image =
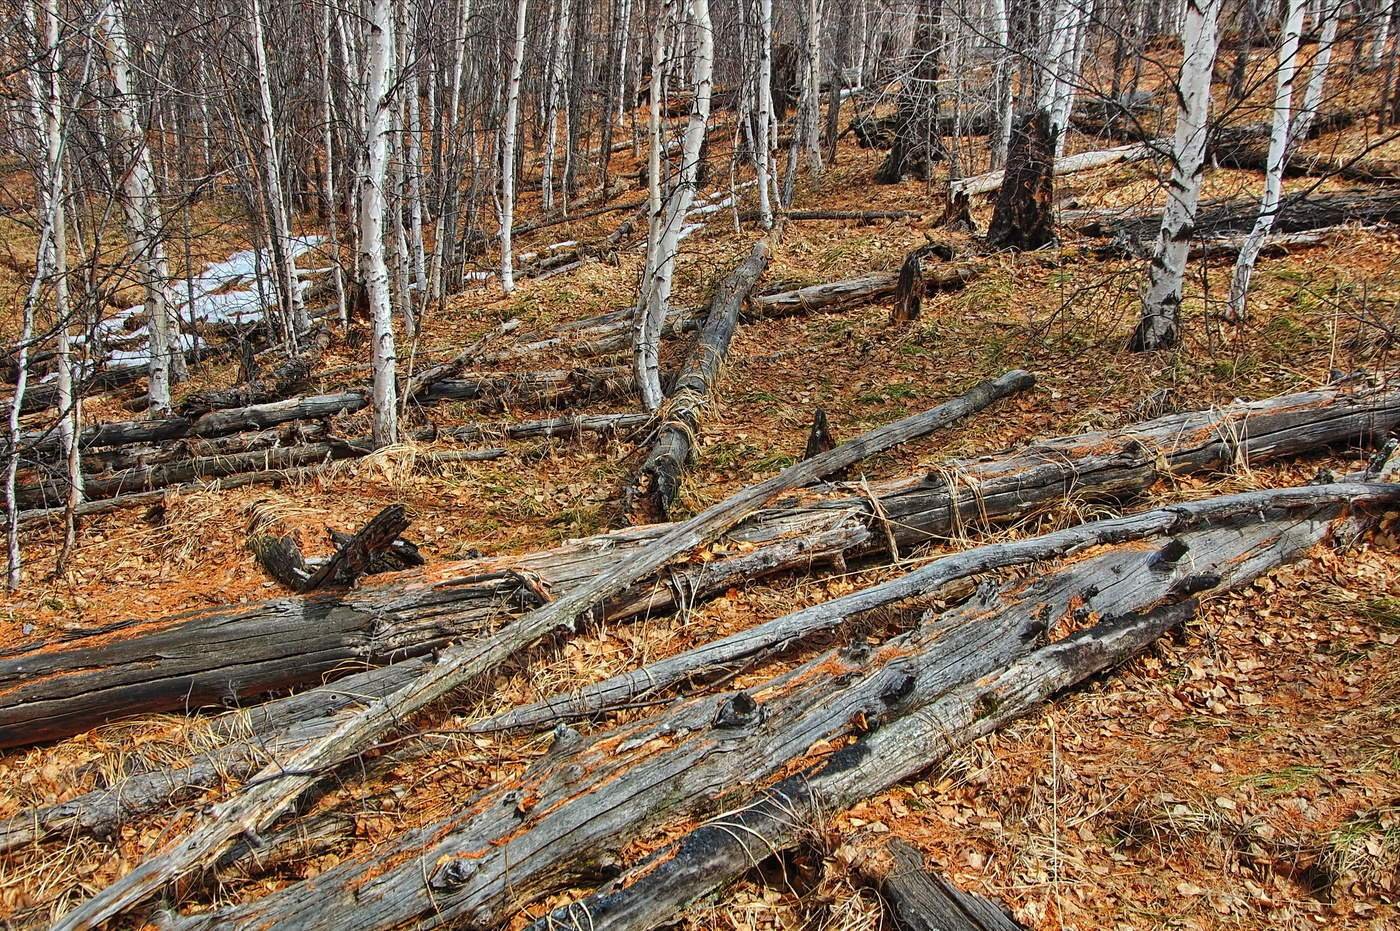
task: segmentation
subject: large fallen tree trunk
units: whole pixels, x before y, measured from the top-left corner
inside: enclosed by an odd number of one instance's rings
[[[1006,720],[988,696],[1012,698],[1002,677],[1032,661],[1074,649],[1080,676],[1123,658],[1122,632],[1149,629],[1155,634],[1187,613],[1175,603],[1197,592],[1228,590],[1309,549],[1349,507],[1383,508],[1400,501],[1400,486],[1334,485],[1251,494],[1184,505],[1093,524],[1024,542],[1022,557],[1034,562],[1067,557],[1064,566],[1043,569],[1031,585],[1019,579],[991,588],[873,649],[835,649],[745,691],[687,699],[658,714],[585,740],[563,731],[552,751],[521,775],[484,792],[447,818],[409,832],[370,856],[355,858],[262,900],[189,918],[180,927],[389,928],[406,924],[492,926],[508,921],[519,907],[616,864],[626,843],[664,825],[730,811],[761,784],[805,757],[812,745],[873,729],[876,734],[912,718],[932,725],[925,712],[948,695],[975,687],[984,717]],[[864,593],[871,607],[934,590],[898,580],[828,604],[833,611]],[[1124,624],[1107,623],[1046,648],[1041,645],[1095,615],[1132,617]],[[913,574],[928,579],[940,573],[937,561]]]
[[[718,377],[739,319],[740,310],[770,261],[771,251],[768,241],[763,239],[757,242],[743,262],[718,285],[710,303],[708,317],[666,400],[654,445],[625,493],[627,510],[634,518],[652,522],[665,519],[680,490],[680,482],[700,429],[701,411]]]
[[[994,381],[983,382],[958,399],[877,429],[819,456],[794,464],[769,480],[747,488],[668,531],[651,546],[619,561],[578,589],[533,610],[489,636],[441,649],[431,667],[409,685],[344,716],[325,736],[273,763],[245,787],[245,792],[215,807],[209,819],[62,919],[58,928],[91,928],[145,900],[164,885],[219,860],[236,836],[268,825],[316,781],[317,774],[346,761],[426,707],[561,627],[573,628],[579,619],[682,555],[728,531],[782,493],[842,469],[886,449],[933,432],[1033,383],[1030,374],[1015,370]]]
[[[1388,189],[1380,191],[1348,192],[1337,194],[1310,194],[1305,192],[1284,197],[1273,227],[1274,233],[1296,233],[1337,226],[1349,222],[1369,224],[1400,222],[1400,192]],[[1194,234],[1202,237],[1249,233],[1257,220],[1259,208],[1256,200],[1238,200],[1201,207],[1196,216]],[[1099,223],[1089,228],[1123,242],[1144,241],[1158,234],[1162,217],[1160,212]]]
[[[471,578],[518,567],[541,576],[561,594],[607,563],[600,551],[649,547],[671,529],[665,525],[595,538],[563,550],[448,569],[443,582],[353,593],[329,602],[278,602],[172,620],[127,622],[116,629],[11,653],[0,659],[0,678],[18,683],[0,695],[0,746],[64,736],[123,713],[185,707],[317,679],[329,669],[437,648],[446,639],[488,629],[516,586],[472,588]],[[760,545],[849,524],[868,530],[885,525],[902,549],[963,531],[970,525],[1020,516],[1075,496],[1092,499],[1122,498],[1146,490],[1164,476],[1229,468],[1238,462],[1260,463],[1333,445],[1371,443],[1400,424],[1400,391],[1351,393],[1338,387],[1171,416],[1121,429],[1053,439],[999,457],[949,462],[939,471],[869,484],[869,495],[806,491],[765,510],[731,536],[737,541]],[[845,551],[852,558],[882,546],[877,533]],[[155,666],[131,665],[128,655],[161,658]]]
[[[1004,456],[950,463],[943,471],[878,483],[867,496],[830,498],[811,491],[754,516],[730,535],[732,542],[758,547],[744,556],[686,565],[666,578],[646,580],[608,605],[605,617],[648,616],[775,572],[806,569],[813,561],[844,560],[885,548],[887,527],[900,547],[967,532],[972,525],[1018,516],[1080,496],[1120,499],[1146,489],[1166,474],[1228,468],[1238,462],[1260,463],[1333,445],[1371,442],[1400,423],[1400,392],[1351,395],[1333,388],[1168,417],[1116,431],[1050,440]],[[0,851],[66,831],[107,832],[123,817],[150,810],[220,778],[246,778],[268,760],[266,746],[291,721],[300,728],[275,746],[293,750],[325,731],[324,718],[357,700],[386,696],[421,674],[429,660],[407,659],[390,666],[367,669],[343,681],[239,713],[251,717],[255,742],[234,744],[175,772],[143,777],[14,819],[0,828]],[[655,542],[668,528],[652,525],[591,538],[560,550],[449,567],[440,583],[352,594],[336,608],[337,623],[357,610],[366,629],[390,638],[398,630],[418,630],[444,616],[489,627],[512,609],[521,585],[515,573],[538,577],[558,596],[569,591],[609,559]],[[487,730],[534,725],[623,705],[652,689],[660,691],[695,671],[757,657],[802,632],[774,623],[660,663],[638,676],[626,675],[478,725]],[[247,623],[273,640],[301,641],[301,609],[293,602],[275,602],[247,609]],[[299,656],[270,652],[268,665],[287,676],[314,682],[315,671],[299,667]],[[152,656],[164,623],[147,632],[133,624],[129,634]],[[216,644],[215,634],[169,628],[171,637]],[[306,613],[312,629],[322,622],[316,612]],[[240,624],[229,621],[226,629],[236,636]]]

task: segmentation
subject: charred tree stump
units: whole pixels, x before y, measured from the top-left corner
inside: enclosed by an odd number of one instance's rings
[[[1054,159],[1055,141],[1048,112],[1039,109],[1019,119],[1013,129],[1008,161],[986,238],[987,245],[996,249],[1034,250],[1054,242],[1053,206],[1054,202]]]
[[[769,264],[771,252],[767,239],[756,242],[748,256],[718,287],[711,301],[707,320],[666,402],[654,446],[625,493],[626,507],[633,520],[664,521],[679,493],[682,474],[693,453],[696,438],[700,429],[701,411],[714,386],[739,320],[740,310],[757,281]]]
[[[1014,920],[1003,907],[981,896],[961,890],[940,874],[925,868],[922,853],[899,839],[891,839],[856,865],[858,872],[881,891],[881,898],[897,927],[905,931],[1026,931],[1025,927]]]
[[[924,270],[924,262],[930,258],[949,263],[954,257],[954,250],[946,244],[934,243],[909,252],[901,266],[890,316],[890,323],[898,325],[907,324],[919,318],[926,289]]]
[[[804,450],[803,459],[810,459],[834,448],[837,444],[829,428],[828,417],[824,409],[819,407],[814,409],[812,423]]]

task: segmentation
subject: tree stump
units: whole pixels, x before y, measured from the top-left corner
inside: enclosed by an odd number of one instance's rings
[[[1040,248],[1054,241],[1053,212],[1054,138],[1048,112],[1040,109],[1019,120],[1013,130],[1007,166],[986,239],[991,248],[1028,250]]]

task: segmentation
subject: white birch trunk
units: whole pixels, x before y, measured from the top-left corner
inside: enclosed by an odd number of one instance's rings
[[[1014,116],[1011,77],[1010,23],[1008,13],[1007,0],[992,0],[992,29],[996,58],[994,73],[996,120],[995,132],[992,138],[991,169],[1005,167]]]
[[[360,195],[360,267],[367,291],[372,326],[373,400],[373,437],[376,447],[397,442],[396,378],[396,354],[392,322],[389,276],[384,251],[385,194],[388,156],[388,137],[391,132],[394,41],[394,20],[391,0],[371,0],[367,57],[366,132],[359,171]]]
[[[554,204],[554,181],[560,108],[564,105],[566,92],[569,40],[572,29],[571,18],[572,0],[558,0],[559,8],[549,69],[546,96],[546,129],[542,186],[542,208],[547,211],[552,209]]]
[[[289,341],[293,348],[309,329],[309,322],[301,295],[281,172],[281,162],[278,149],[275,115],[271,95],[270,75],[266,52],[260,0],[251,0],[252,43],[258,87],[258,101],[262,131],[261,153],[273,236],[278,240],[274,255],[280,266],[277,271]]]
[[[103,0],[97,24],[116,99],[112,116],[114,131],[112,138],[121,172],[121,200],[131,240],[131,247],[147,293],[146,307],[149,343],[149,409],[155,415],[165,414],[171,407],[170,390],[173,356],[183,361],[183,354],[171,345],[171,319],[175,304],[171,296],[168,263],[161,234],[162,226],[150,154],[140,121],[131,72],[129,48],[123,18],[116,0]]]
[[[460,108],[468,25],[471,15],[471,0],[461,0],[456,28],[450,77],[448,103],[442,125],[447,138],[447,153],[444,169],[450,172],[442,189],[445,193],[444,204],[439,205],[434,230],[434,245],[428,274],[431,290],[431,300],[438,301],[443,297],[444,274],[443,265],[449,238],[455,235],[455,230],[446,229],[447,213],[443,208],[448,203],[456,203],[455,186],[459,183],[455,173],[459,164],[458,116]],[[452,213],[455,220],[455,209]]]
[[[772,206],[771,185],[774,131],[773,122],[774,111],[771,82],[772,56],[772,0],[759,0],[759,28],[760,34],[757,81],[756,120],[759,138],[755,140],[755,163],[759,201],[760,223],[765,230],[772,227]]]
[[[406,137],[406,165],[410,220],[408,233],[414,281],[416,291],[413,316],[416,322],[421,311],[426,305],[428,291],[426,252],[423,233],[424,217],[422,171],[422,126],[419,93],[418,94],[420,66],[415,68],[415,74],[408,87],[408,123]]]
[[[695,194],[701,154],[709,116],[714,55],[708,0],[689,0],[688,10],[694,44],[693,59],[694,100],[682,144],[680,168],[675,186],[662,209],[658,209],[661,141],[659,92],[653,94],[652,179],[652,212],[649,230],[649,255],[639,294],[635,355],[636,375],[643,404],[650,411],[658,411],[664,399],[659,379],[659,346],[661,332],[667,312],[680,234]],[[653,91],[659,91],[661,55],[654,56]],[[664,48],[664,30],[667,17],[664,13],[658,28],[657,51]]]
[[[1217,48],[1217,22],[1222,0],[1187,0],[1182,36],[1184,57],[1177,89],[1180,103],[1177,115],[1172,148],[1172,170],[1163,222],[1150,264],[1148,288],[1143,302],[1142,316],[1133,339],[1132,349],[1147,351],[1174,346],[1179,339],[1179,317],[1186,266],[1203,174],[1212,71]]]
[[[330,64],[332,52],[332,11],[331,0],[321,0],[320,65],[320,96],[322,124],[322,145],[324,152],[323,178],[329,239],[334,258],[331,268],[335,290],[337,315],[343,330],[348,330],[349,323],[344,274],[340,258],[338,228],[338,208],[335,183],[333,126],[334,114]]]
[[[1292,142],[1288,148],[1293,149],[1307,138],[1322,102],[1325,85],[1341,14],[1342,0],[1325,0],[1318,12],[1321,22],[1319,39],[1302,102],[1291,131]]]
[[[1246,300],[1252,271],[1277,215],[1283,191],[1283,176],[1289,152],[1293,92],[1296,77],[1298,52],[1304,7],[1304,0],[1284,0],[1285,6],[1278,55],[1272,125],[1267,163],[1265,191],[1261,201],[1259,218],[1240,251],[1232,276],[1228,298],[1227,312],[1230,319],[1238,321],[1245,318]]]
[[[501,165],[501,225],[500,232],[501,278],[503,289],[508,294],[514,290],[512,243],[512,227],[514,211],[516,138],[521,79],[523,66],[525,32],[528,0],[517,0],[511,68],[507,89],[506,113],[503,134]]]

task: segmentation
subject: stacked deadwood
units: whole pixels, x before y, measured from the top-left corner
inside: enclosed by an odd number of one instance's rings
[[[276,758],[294,752],[331,728],[335,716],[360,702],[393,694],[432,668],[431,651],[473,631],[484,637],[549,594],[563,598],[615,563],[670,536],[670,526],[628,529],[532,556],[473,563],[446,570],[434,585],[403,585],[350,593],[332,600],[287,600],[166,622],[134,621],[105,635],[10,655],[3,675],[35,678],[26,701],[5,708],[0,739],[9,744],[72,732],[111,714],[176,706],[185,692],[216,695],[232,691],[244,670],[268,670],[280,684],[314,681],[329,668],[419,656],[357,673],[344,680],[238,713],[216,728],[229,742],[180,769],[145,774],[0,824],[0,850],[74,832],[107,833],[125,818],[181,800],[224,778],[245,779]],[[1226,469],[1239,461],[1258,463],[1331,445],[1369,442],[1400,424],[1400,393],[1326,389],[1215,410],[1173,415],[1111,433],[1087,434],[1039,443],[1015,453],[950,464],[940,471],[881,482],[852,494],[840,488],[804,490],[753,515],[729,535],[742,555],[679,564],[610,598],[604,616],[613,620],[652,615],[776,572],[845,566],[847,560],[966,533],[984,523],[1022,517],[1075,496],[1125,500],[1167,475]],[[714,669],[731,669],[841,626],[851,614],[819,607],[765,624],[647,668],[480,723],[479,730],[543,726],[630,705]],[[127,668],[126,654],[165,658],[148,676]],[[168,697],[154,703],[161,683],[172,684]],[[852,612],[884,603],[858,599]],[[351,645],[339,655],[325,648]]]
[[[653,521],[665,519],[680,490],[681,477],[692,455],[701,424],[701,412],[719,375],[739,320],[740,310],[771,259],[771,246],[766,238],[755,243],[747,257],[717,287],[710,303],[707,318],[684,365],[674,381],[663,408],[652,448],[625,494],[628,512],[636,519]]]
[[[783,494],[912,439],[933,432],[1033,383],[1029,374],[1013,370],[933,409],[881,427],[816,457],[794,464],[770,479],[744,489],[682,523],[669,528],[649,546],[614,560],[607,570],[485,636],[445,647],[410,681],[390,693],[337,716],[326,732],[278,758],[250,779],[239,794],[215,806],[209,817],[161,852],[142,863],[58,923],[59,928],[94,927],[150,897],[164,885],[217,862],[240,836],[268,825],[291,806],[329,770],[359,756],[435,702],[528,649],[562,627],[572,629],[582,619],[680,557],[726,533]]]
[[[655,927],[691,901],[734,881],[754,863],[756,837],[763,855],[796,844],[820,814],[845,807],[933,764],[946,753],[1030,710],[1057,691],[1129,658],[1193,613],[1196,596],[1234,589],[1329,537],[1337,520],[1353,512],[1400,507],[1400,485],[1336,484],[1237,495],[1097,522],[1018,542],[981,547],[929,563],[913,573],[808,610],[845,615],[935,596],[956,579],[981,579],[970,598],[924,614],[906,632],[830,648],[747,688],[681,699],[654,714],[585,736],[564,727],[556,730],[554,745],[523,773],[465,800],[458,809],[319,874],[252,902],[171,920],[177,928],[496,926],[548,895],[619,871],[628,843],[678,825],[719,817],[586,902],[543,919],[538,927]],[[1033,565],[1034,582],[997,570]],[[826,760],[810,748],[851,742]]]

